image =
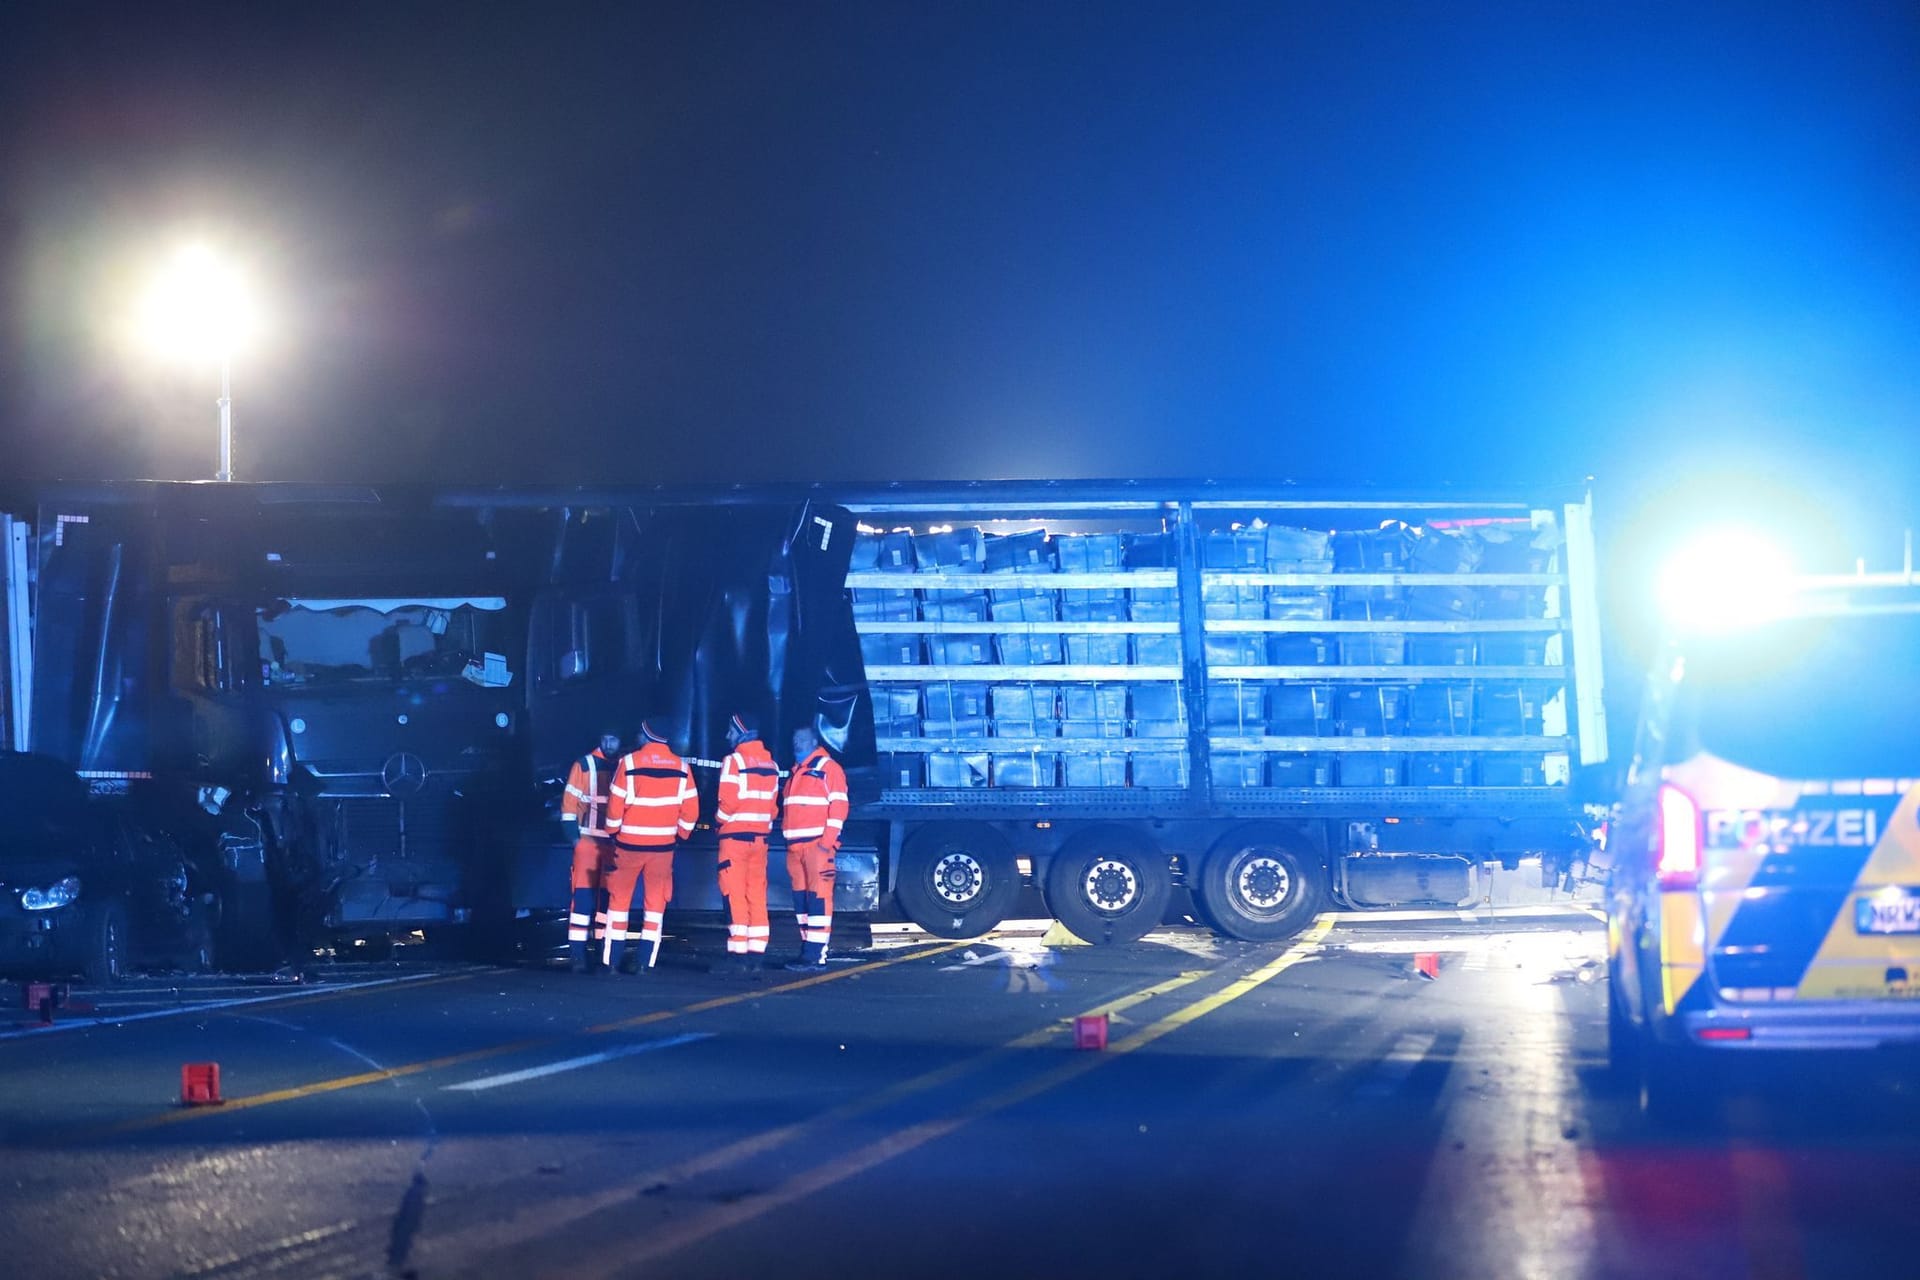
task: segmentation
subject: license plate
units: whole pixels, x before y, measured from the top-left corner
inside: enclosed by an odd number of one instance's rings
[[[1904,888],[1893,891],[1884,890],[1856,901],[1856,932],[1862,934],[1920,934],[1920,889]]]

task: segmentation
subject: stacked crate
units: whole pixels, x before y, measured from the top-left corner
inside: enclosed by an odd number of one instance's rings
[[[1422,665],[1458,667],[1463,683],[1448,682],[1425,695],[1410,731],[1424,736],[1467,734],[1482,739],[1540,736],[1546,732],[1547,708],[1553,704],[1564,721],[1564,681],[1557,671],[1563,664],[1565,639],[1556,629],[1500,630],[1503,625],[1540,624],[1558,613],[1558,591],[1545,585],[1475,582],[1479,576],[1551,573],[1555,566],[1554,529],[1539,531],[1528,525],[1497,525],[1457,531],[1428,526],[1407,531],[1413,572],[1461,575],[1459,586],[1417,588],[1409,592],[1410,618],[1483,624],[1484,630],[1418,637]],[[1410,763],[1416,785],[1538,786],[1546,781],[1545,753],[1481,750],[1469,753],[1441,753],[1415,757]],[[1540,678],[1487,678],[1490,668],[1541,668]]]
[[[857,587],[851,591],[852,609],[857,628],[861,622],[912,622],[920,619],[918,592],[912,588],[910,576],[917,570],[912,537],[907,531],[863,532],[856,539],[851,570],[901,575],[901,587]],[[924,659],[924,646],[919,635],[890,633],[860,635],[863,660],[869,666],[918,666]]]
[[[1184,787],[1187,783],[1186,723],[1179,681],[1130,679],[1130,667],[1181,668],[1178,591],[1172,584],[1137,587],[1118,583],[1059,585],[1054,574],[1124,575],[1133,569],[1172,567],[1174,540],[1164,534],[1130,540],[1117,532],[1049,536],[1040,529],[996,537],[969,527],[913,535],[861,533],[853,560],[854,572],[903,574],[900,588],[862,583],[853,589],[854,610],[868,667],[924,667],[908,682],[900,672],[873,685],[877,737],[915,740],[919,752],[884,751],[881,774],[887,787]],[[1113,678],[1062,680],[1040,672],[1066,666],[1112,670]],[[914,586],[914,571],[949,579],[938,586]],[[1152,632],[1135,632],[1133,623],[1154,624]],[[1152,747],[1138,747],[1136,736],[1157,740]]]
[[[1128,686],[1117,684],[1081,684],[1064,686],[1061,691],[1061,736],[1076,742],[1076,749],[1064,756],[1064,782],[1069,787],[1111,788],[1128,786],[1128,754],[1120,741],[1129,736]]]
[[[1472,530],[1399,524],[1332,532],[1256,524],[1212,531],[1202,541],[1202,610],[1206,620],[1207,712],[1215,788],[1535,785],[1545,779],[1543,753],[1501,751],[1492,739],[1553,736],[1556,707],[1564,721],[1555,589],[1547,584],[1476,581],[1476,575],[1550,574],[1553,570],[1552,525],[1540,530],[1524,521]],[[1353,741],[1320,751],[1258,750],[1266,738],[1461,738],[1461,750],[1378,750]],[[1341,581],[1350,575],[1414,577],[1414,581]],[[1540,667],[1538,681],[1512,669]]]
[[[1455,625],[1459,630],[1364,633],[1342,637],[1341,654],[1345,665],[1410,666],[1424,674],[1406,685],[1351,686],[1342,690],[1343,715],[1336,717],[1341,733],[1463,739],[1461,750],[1341,754],[1339,782],[1355,786],[1535,786],[1544,780],[1543,754],[1486,750],[1488,738],[1541,736],[1544,704],[1560,693],[1548,668],[1560,666],[1563,639],[1552,629],[1506,630],[1499,624],[1541,622],[1549,616],[1552,589],[1543,585],[1477,582],[1479,574],[1547,574],[1553,567],[1552,547],[1538,545],[1532,527],[1494,526],[1484,530],[1392,525],[1380,529],[1342,533],[1334,539],[1336,572],[1458,576],[1456,582],[1338,588],[1336,610],[1341,619]],[[1542,667],[1541,680],[1487,680],[1488,668]]]
[[[1043,529],[986,538],[986,569],[994,584],[990,589],[989,612],[994,623],[1043,624],[1059,619],[1059,593],[1055,588],[1025,582],[1056,572],[1056,552]],[[1035,742],[1058,739],[1058,685],[997,683],[990,689],[991,733],[995,739],[1020,739]],[[1058,786],[1060,753],[1034,745],[1021,750],[996,750],[991,754],[992,786],[1018,788]],[[997,633],[990,638],[1000,666],[1041,666],[1060,665],[1066,658],[1066,648],[1059,633],[1022,629]]]
[[[1208,667],[1207,716],[1214,788],[1237,789],[1265,786],[1325,786],[1333,779],[1332,759],[1324,753],[1267,751],[1248,748],[1267,736],[1322,736],[1331,731],[1331,685],[1268,678],[1261,667],[1328,667],[1340,660],[1338,642],[1332,635],[1299,630],[1299,624],[1329,621],[1333,615],[1333,592],[1326,586],[1268,585],[1202,580],[1202,614],[1209,626],[1204,655]],[[1202,569],[1207,575],[1324,574],[1331,570],[1329,534],[1318,531],[1257,524],[1210,532],[1202,542]]]
[[[1267,733],[1276,736],[1329,736],[1336,704],[1332,684],[1273,683],[1267,694]],[[1273,573],[1322,574],[1332,571],[1332,538],[1328,532],[1275,525],[1264,530],[1266,568]],[[1335,613],[1334,593],[1329,587],[1275,585],[1268,587],[1265,616],[1270,622],[1303,623],[1331,621]],[[1327,666],[1341,659],[1338,637],[1329,634],[1283,630],[1266,636],[1266,661],[1275,666]],[[1275,752],[1267,754],[1267,785],[1323,787],[1333,783],[1337,761],[1330,753]]]

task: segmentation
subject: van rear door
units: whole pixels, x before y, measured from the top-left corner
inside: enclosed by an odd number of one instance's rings
[[[1701,844],[1699,880],[1710,993],[1722,1002],[1905,999],[1920,994],[1920,786],[1920,611],[1875,611],[1794,617],[1689,645],[1679,709],[1684,761],[1667,769],[1667,781],[1691,797],[1699,809]]]

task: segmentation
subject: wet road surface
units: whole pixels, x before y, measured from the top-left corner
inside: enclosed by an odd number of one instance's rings
[[[1728,1090],[1699,1131],[1653,1133],[1605,1072],[1604,929],[1572,909],[1537,915],[1324,920],[1291,946],[1256,947],[1173,928],[1129,948],[1050,947],[1035,937],[957,944],[909,938],[810,975],[709,975],[703,950],[680,940],[651,975],[626,980],[545,970],[399,964],[328,967],[315,983],[146,979],[109,995],[79,993],[50,1029],[22,1010],[0,1029],[0,1245],[14,1275],[837,1276],[883,1267],[907,1274],[1366,1275],[1417,1277],[1910,1275],[1920,1124],[1911,1076],[1831,1064]],[[219,1062],[226,1106],[177,1106],[181,1063]],[[1109,1014],[1105,1051],[1073,1048],[1074,1015]],[[1436,979],[1416,973],[1417,953],[1438,956]]]

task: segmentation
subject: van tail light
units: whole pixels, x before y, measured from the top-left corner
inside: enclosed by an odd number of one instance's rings
[[[1698,885],[1702,839],[1700,808],[1690,795],[1671,784],[1663,784],[1658,791],[1658,819],[1656,840],[1657,874],[1661,889],[1691,889]]]

